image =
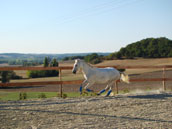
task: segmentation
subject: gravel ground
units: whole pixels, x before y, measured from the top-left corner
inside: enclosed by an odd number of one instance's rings
[[[0,101],[0,129],[16,129],[14,128],[22,129],[63,129],[74,128],[78,129],[85,128],[83,129],[94,128],[100,129],[115,128],[172,128],[172,93],[148,93],[146,94],[138,94],[140,95],[133,94],[123,95],[119,95],[108,97],[98,96],[100,97],[91,97],[77,98],[63,99],[59,98],[43,99],[32,100],[22,101]]]

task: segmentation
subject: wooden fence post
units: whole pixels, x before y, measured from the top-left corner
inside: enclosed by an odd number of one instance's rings
[[[118,83],[119,82],[115,81],[116,93],[117,95],[118,93]]]
[[[163,90],[165,91],[166,90],[165,77],[165,66],[163,69],[163,83],[162,81],[163,85]]]
[[[60,85],[60,97],[63,97],[63,87],[62,82]],[[62,72],[60,67],[59,71],[59,75],[60,83],[62,80]]]

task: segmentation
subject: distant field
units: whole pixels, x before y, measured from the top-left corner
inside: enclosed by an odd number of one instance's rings
[[[172,58],[165,58],[149,59],[144,59],[140,58],[138,59],[134,59],[118,60],[113,60],[105,61],[97,65],[98,66],[102,66],[115,65],[130,66],[135,66],[139,65],[148,66],[155,66],[168,65],[172,65]],[[127,69],[126,72],[128,74],[137,74],[149,72],[158,71],[163,69]]]

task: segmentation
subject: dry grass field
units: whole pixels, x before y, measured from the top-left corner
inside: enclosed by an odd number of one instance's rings
[[[155,66],[168,65],[172,65],[172,58],[165,58],[149,59],[144,59],[138,58],[140,59],[135,59],[119,60],[115,60],[105,61],[99,64],[98,65],[98,66],[102,66],[105,65],[103,66],[114,65],[130,66],[135,66],[139,65],[144,66]],[[128,69],[125,71],[129,74],[139,74],[149,72],[158,71],[163,69]]]

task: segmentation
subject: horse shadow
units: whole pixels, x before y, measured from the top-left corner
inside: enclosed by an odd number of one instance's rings
[[[152,94],[142,95],[138,95],[128,96],[128,98],[132,98],[141,99],[164,99],[171,98],[172,96],[172,94],[166,94],[162,93],[160,94]]]

